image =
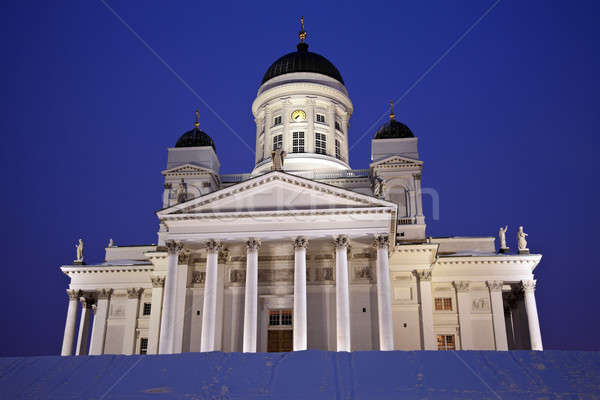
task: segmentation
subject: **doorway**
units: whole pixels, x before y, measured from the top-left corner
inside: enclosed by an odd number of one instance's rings
[[[292,314],[292,310],[286,309],[282,310],[269,310],[269,322],[267,342],[267,352],[288,352],[293,350],[293,337]]]

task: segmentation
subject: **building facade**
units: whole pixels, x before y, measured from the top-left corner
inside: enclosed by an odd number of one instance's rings
[[[276,60],[266,72],[251,108],[257,125],[255,168],[247,174],[220,174],[220,163],[212,139],[196,125],[168,149],[168,160],[164,175],[163,208],[157,214],[159,220],[158,245],[117,247],[110,241],[103,264],[85,264],[81,243],[75,263],[60,268],[70,279],[62,354],[164,354],[197,351],[255,352],[315,349],[344,351],[367,350],[491,350],[526,349],[543,350],[535,300],[534,270],[542,256],[528,253],[523,235],[517,252],[511,254],[503,243],[497,252],[494,237],[427,237],[421,187],[423,161],[419,158],[417,137],[390,112],[390,120],[378,129],[371,143],[371,163],[368,169],[350,169],[348,149],[348,123],[354,109],[340,72],[326,58],[308,50],[303,28],[297,50]]]

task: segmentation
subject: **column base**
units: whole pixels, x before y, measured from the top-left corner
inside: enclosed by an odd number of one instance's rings
[[[526,255],[530,254],[530,253],[529,249],[519,249],[519,255]]]
[[[511,251],[510,250],[507,246],[507,248],[500,248],[498,251],[499,254],[507,254]]]
[[[85,262],[84,261],[80,261],[74,260],[73,263],[73,265],[85,265]]]

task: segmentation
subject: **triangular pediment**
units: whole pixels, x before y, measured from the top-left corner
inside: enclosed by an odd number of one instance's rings
[[[396,204],[387,201],[293,175],[278,171],[273,171],[226,188],[165,209],[158,212],[159,217],[177,214],[193,214],[245,212],[282,211],[305,210],[359,209],[379,207],[396,209]]]
[[[188,163],[188,164],[179,165],[179,166],[168,169],[161,171],[163,176],[171,175],[184,174],[215,174],[212,170],[207,168]]]
[[[423,162],[420,160],[402,156],[394,155],[377,161],[370,164],[370,168],[395,166],[408,167],[414,166],[415,167],[419,167],[423,165]]]

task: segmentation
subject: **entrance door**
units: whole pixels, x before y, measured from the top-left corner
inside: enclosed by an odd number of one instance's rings
[[[293,338],[292,315],[292,310],[271,310],[269,313],[269,325],[267,343],[267,352],[287,352],[293,350]]]
[[[293,350],[293,330],[269,330],[268,335],[268,345],[267,352],[288,352]]]

